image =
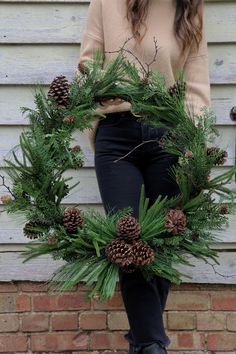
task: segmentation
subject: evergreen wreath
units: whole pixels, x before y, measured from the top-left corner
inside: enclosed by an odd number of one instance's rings
[[[222,165],[226,160],[227,152],[215,146],[208,147],[207,143],[212,142],[219,133],[215,126],[215,115],[208,107],[202,107],[202,114],[196,115],[184,106],[185,90],[184,73],[180,69],[174,86],[166,87],[165,78],[157,71],[150,70],[150,64],[142,68],[142,78],[134,65],[124,58],[125,49],[121,48],[114,59],[103,69],[103,53],[97,49],[92,60],[88,60],[75,75],[70,83],[64,75],[57,76],[52,82],[47,95],[39,84],[34,94],[36,109],[21,107],[22,113],[26,113],[30,123],[29,129],[20,135],[20,143],[12,149],[12,159],[4,159],[12,186],[7,186],[5,176],[1,175],[3,185],[8,192],[0,197],[7,213],[17,213],[24,216],[25,224],[23,228],[24,235],[30,239],[23,254],[24,262],[44,254],[50,254],[55,259],[62,259],[66,263],[56,271],[48,282],[49,288],[60,292],[71,289],[74,285],[84,281],[89,288],[86,294],[89,299],[96,294],[102,301],[113,296],[120,269],[130,274],[139,268],[147,280],[156,275],[162,276],[177,284],[181,284],[181,276],[192,277],[177,270],[174,264],[182,264],[193,266],[188,259],[188,255],[203,259],[207,264],[210,257],[219,265],[217,251],[210,248],[210,244],[220,241],[213,233],[214,230],[221,230],[228,225],[228,215],[235,212],[234,203],[235,191],[227,187],[236,172],[235,165],[213,179],[210,175],[211,169],[217,165]],[[106,115],[95,110],[103,97],[119,97],[131,103],[131,112],[141,115],[138,120],[156,127],[166,127],[166,132],[159,142],[164,150],[178,156],[178,163],[169,169],[170,176],[176,180],[180,191],[178,195],[171,197],[159,195],[154,204],[148,208],[149,199],[145,197],[144,185],[141,189],[138,219],[132,216],[130,207],[105,215],[93,209],[83,210],[77,205],[66,208],[61,201],[80,183],[70,184],[72,177],[65,177],[64,173],[70,169],[77,169],[79,174],[84,165],[84,153],[79,145],[71,146],[73,132],[90,128],[94,118],[106,119]]]

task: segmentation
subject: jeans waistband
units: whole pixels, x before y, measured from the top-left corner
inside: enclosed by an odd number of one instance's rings
[[[125,111],[117,112],[109,112],[105,114],[107,118],[110,117],[116,117],[114,116],[125,118],[132,118],[132,120],[135,119],[137,120],[142,118],[141,114],[139,117],[139,115],[135,115],[129,110]],[[158,118],[158,120],[162,123],[166,123],[166,120],[162,118]],[[142,122],[142,120],[138,121],[141,122]],[[163,129],[162,127],[161,129]]]
[[[141,117],[142,116],[137,116],[133,114],[130,110],[126,111],[116,112],[112,112],[106,113],[106,115],[107,117],[112,116],[126,117],[130,117],[135,118],[137,119]]]

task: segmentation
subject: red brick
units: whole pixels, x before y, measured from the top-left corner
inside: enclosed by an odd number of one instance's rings
[[[14,294],[8,294],[2,293],[0,297],[0,312],[6,313],[7,312],[15,312],[16,306],[16,295]]]
[[[232,291],[226,291],[224,292],[223,292],[212,294],[211,299],[212,309],[217,310],[236,310],[236,292]]]
[[[205,350],[206,346],[205,341],[206,343],[205,337],[205,333],[189,332],[182,332],[183,333],[188,333],[193,334],[193,348],[184,348],[186,347],[181,348],[179,345],[179,335],[181,332],[167,330],[166,329],[166,333],[169,337],[171,342],[169,346],[168,347],[168,354],[170,354],[169,350],[172,351],[170,350],[176,351],[175,354],[186,354],[189,352],[185,349],[189,349],[190,352],[191,350],[191,354],[195,354],[195,351],[200,351],[200,353],[198,354],[202,354],[203,352],[207,354]],[[182,341],[183,339],[183,345],[186,339],[188,338],[181,338]],[[180,352],[180,349],[184,349],[182,350]]]
[[[200,312],[198,313],[197,314],[197,329],[199,330],[203,330],[207,331],[212,330],[221,330],[225,329],[226,325],[226,316],[224,313],[210,312]]]
[[[89,345],[89,338],[88,334],[84,331],[79,331],[73,338],[73,342],[77,349],[87,349]]]
[[[22,281],[20,282],[19,283],[19,289],[24,292],[48,292],[48,288],[46,283],[45,282],[29,281]],[[77,290],[77,286],[75,286],[69,291],[73,291]]]
[[[19,312],[23,312],[32,310],[31,309],[31,305],[30,296],[23,294],[19,294],[16,298],[16,310]]]
[[[182,283],[178,285],[173,283],[171,285],[170,290],[173,291],[184,291],[188,290],[193,291],[199,290],[201,285],[200,284],[188,283],[183,283],[182,281]]]
[[[14,314],[0,314],[0,332],[14,332],[18,331],[19,327],[19,323],[18,316]]]
[[[124,309],[124,306],[122,297],[120,292],[115,292],[113,296],[109,299],[104,301],[105,300],[102,300],[92,299],[92,305],[94,309],[96,309],[107,310],[105,309],[111,310]]]
[[[179,349],[178,343],[178,339],[177,332],[175,331],[170,331],[167,329],[166,328],[166,333],[170,339],[171,342],[168,347],[168,352],[169,354],[169,349],[172,350]]]
[[[59,309],[57,308],[57,304],[58,296],[56,295],[34,295],[36,296],[32,296],[32,310],[35,311],[53,311]]]
[[[86,292],[91,288],[85,284],[86,283],[80,282],[77,286],[77,291],[80,292]]]
[[[193,311],[202,310],[207,310],[209,307],[209,297],[208,293],[203,292],[191,291],[183,291],[185,292],[177,291],[173,291],[175,292],[170,292],[169,296],[168,296],[166,305],[165,310],[195,310]]]
[[[194,342],[194,349],[200,349],[205,350],[206,348],[206,336],[205,332],[194,332],[193,336]]]
[[[69,310],[90,309],[90,300],[85,300],[84,295],[84,293],[70,293],[72,294],[54,295],[36,295],[32,297],[33,305],[33,310],[36,311],[58,311],[62,310],[64,311]]]
[[[236,350],[236,337],[235,333],[230,332],[219,332],[217,333],[212,333],[208,334],[207,341],[209,350]]]
[[[107,350],[101,350],[100,353],[103,354],[112,354],[116,353],[123,354],[127,354],[127,351],[123,350],[118,350],[120,351],[115,350],[111,350],[105,349]]]
[[[236,332],[236,313],[230,313],[232,314],[228,314],[227,317],[226,321],[227,327],[227,328],[229,331],[233,331]]]
[[[124,337],[124,333],[120,332],[108,332],[102,331],[104,332],[93,332],[91,333],[90,342],[91,349],[115,349],[117,350],[122,349],[128,349],[128,343]]]
[[[99,351],[72,351],[72,354],[99,354]]]
[[[25,332],[36,332],[47,331],[49,328],[49,318],[47,314],[31,314],[27,315],[23,315],[22,318],[22,331]]]
[[[79,293],[65,295],[62,295],[58,297],[58,309],[64,310],[90,309],[91,307],[91,301],[85,299],[85,293],[83,292]]]
[[[18,352],[22,352],[26,353],[27,349],[27,337],[23,335],[19,335],[13,334],[15,335],[9,334],[11,335],[6,335],[0,336],[0,353],[4,353],[13,352],[13,353]]]
[[[168,329],[176,330],[183,329],[192,329],[196,328],[196,314],[191,312],[187,312],[181,311],[181,313],[179,312],[168,312],[167,317],[167,323]]]
[[[34,351],[56,351],[54,352],[65,350],[88,349],[88,342],[89,336],[85,333],[80,333],[78,334],[74,333],[70,333],[62,332],[64,333],[56,332],[58,333],[36,334],[31,336],[31,350]]]
[[[105,311],[87,311],[82,313],[81,312],[79,319],[79,327],[82,329],[92,330],[95,329],[106,329],[107,327],[107,315]]]
[[[190,332],[184,331],[186,332],[178,333],[177,332],[178,342],[178,347],[180,347],[176,349],[195,349],[193,350],[205,349],[205,334],[200,332]]]
[[[17,284],[13,282],[0,282],[0,292],[8,292],[8,293],[12,292],[16,292],[18,291]]]
[[[52,330],[70,330],[77,329],[78,327],[78,317],[77,313],[75,314],[53,314],[52,317],[51,322]]]
[[[125,311],[121,311],[117,312],[118,311],[112,311],[112,312],[108,314],[108,325],[109,329],[114,330],[124,329],[123,330],[129,329],[129,325],[127,315]]]
[[[47,291],[47,287],[45,283],[44,282],[40,282],[23,281],[19,282],[19,289],[24,292],[45,292]]]
[[[194,348],[193,345],[193,334],[191,333],[178,333],[178,346],[181,348],[187,348],[189,349]]]
[[[207,354],[211,354],[211,353],[207,351],[208,352],[203,351],[205,352],[196,350],[191,351],[193,350],[187,351],[189,350],[184,350],[184,352],[180,352],[179,350],[177,351],[168,351],[168,354],[204,354],[202,353]],[[227,353],[223,352],[225,353],[218,353],[221,354],[236,354],[234,353]],[[215,351],[214,354],[216,354]]]
[[[164,329],[165,328],[167,328],[167,311],[164,311],[163,316]]]

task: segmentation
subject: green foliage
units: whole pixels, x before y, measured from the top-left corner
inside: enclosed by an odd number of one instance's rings
[[[116,237],[116,223],[121,217],[132,213],[131,207],[116,211],[112,210],[104,216],[93,208],[83,212],[84,224],[73,233],[68,233],[63,221],[65,210],[64,199],[80,182],[69,185],[72,177],[65,178],[64,173],[73,168],[78,168],[78,176],[85,156],[81,150],[76,152],[71,149],[72,134],[78,130],[82,132],[85,128],[91,128],[94,118],[106,118],[106,115],[98,112],[100,98],[119,97],[129,102],[133,113],[141,112],[144,116],[138,120],[157,128],[164,127],[165,131],[162,140],[163,153],[172,154],[177,157],[178,162],[169,168],[169,176],[178,183],[179,193],[175,196],[159,195],[153,205],[145,195],[144,184],[141,189],[138,221],[141,227],[141,240],[151,246],[155,255],[154,261],[140,268],[144,276],[149,279],[156,275],[164,277],[170,281],[179,284],[182,276],[192,278],[176,269],[176,264],[193,265],[188,259],[190,255],[206,261],[210,258],[217,262],[217,251],[210,248],[210,244],[220,241],[213,233],[228,225],[228,215],[223,214],[219,206],[212,197],[217,194],[221,201],[226,201],[232,214],[236,192],[228,187],[236,171],[236,167],[229,167],[225,172],[214,178],[209,178],[211,170],[220,154],[206,154],[207,143],[212,143],[219,133],[215,126],[215,114],[204,106],[201,114],[197,115],[185,109],[185,85],[183,71],[179,70],[176,80],[178,87],[171,91],[166,86],[165,78],[160,72],[147,69],[141,79],[135,65],[126,60],[122,48],[116,58],[103,67],[103,54],[99,49],[95,52],[93,60],[87,60],[85,73],[76,74],[69,86],[67,106],[60,107],[55,99],[49,98],[40,85],[37,86],[34,96],[35,109],[21,107],[22,113],[27,115],[30,123],[29,129],[20,135],[19,143],[12,151],[12,159],[5,159],[6,171],[12,182],[11,199],[6,204],[6,211],[10,213],[20,213],[25,219],[36,223],[40,238],[28,243],[22,254],[25,262],[44,254],[50,254],[54,260],[61,259],[65,261],[48,282],[49,289],[61,292],[69,289],[83,281],[89,286],[88,299],[98,293],[103,300],[113,296],[120,268],[105,257],[105,246]],[[175,235],[167,229],[166,222],[167,209],[180,207],[188,220],[184,230]]]

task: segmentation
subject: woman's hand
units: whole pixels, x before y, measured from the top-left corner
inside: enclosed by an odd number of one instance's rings
[[[118,105],[126,101],[122,99],[117,97],[118,98],[104,98],[100,100],[101,105],[107,107],[105,106],[114,105]]]

